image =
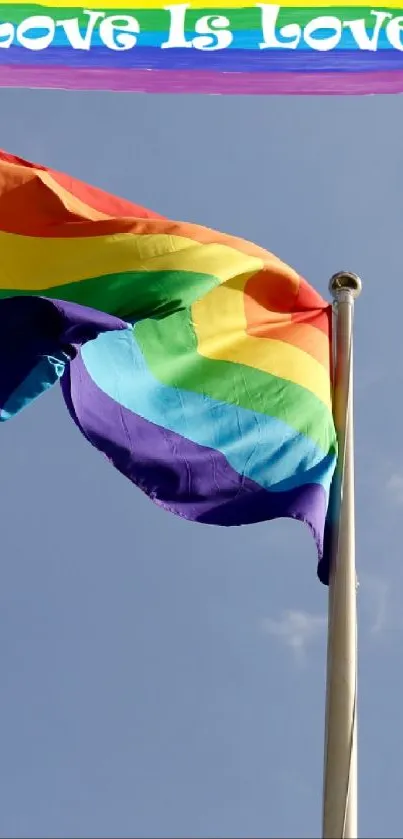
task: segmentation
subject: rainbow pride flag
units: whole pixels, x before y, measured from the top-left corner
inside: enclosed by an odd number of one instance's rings
[[[274,94],[357,94],[398,93],[403,91],[403,55],[402,0],[389,0],[378,7],[370,5],[367,0],[315,0],[310,4],[303,0],[285,0],[278,4],[245,0],[89,0],[84,4],[79,0],[44,0],[40,3],[18,3],[0,0],[0,86],[34,87],[164,93]]]
[[[159,505],[187,519],[226,527],[291,516],[310,525],[321,560],[329,492],[338,452],[331,407],[330,350],[331,308],[297,273],[272,254],[244,240],[191,224],[177,223],[63,175],[0,152],[0,420],[10,418],[59,379],[69,413],[85,437],[123,473]]]

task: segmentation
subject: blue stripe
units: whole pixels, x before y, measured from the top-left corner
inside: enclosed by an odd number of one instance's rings
[[[147,47],[139,47],[127,52],[119,53],[100,47],[88,52],[74,50],[61,47],[52,47],[34,54],[28,50],[18,47],[0,50],[0,65],[11,66],[24,66],[33,64],[37,67],[61,66],[70,68],[101,69],[143,69],[236,72],[342,72],[373,72],[403,69],[403,53],[395,50],[385,50],[372,53],[367,51],[337,50],[325,53],[303,50],[247,50],[231,49],[207,54],[193,49],[169,50]]]
[[[232,467],[241,475],[254,481],[266,490],[283,491],[309,484],[321,484],[328,493],[334,468],[334,456],[324,454],[312,441],[280,421],[239,407],[216,401],[203,395],[163,385],[150,372],[132,330],[104,334],[83,346],[81,353],[86,369],[98,388],[124,407],[141,417],[200,445],[221,452]]]

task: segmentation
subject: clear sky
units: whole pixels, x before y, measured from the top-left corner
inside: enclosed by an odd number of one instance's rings
[[[321,816],[327,591],[317,580],[315,548],[307,528],[285,520],[227,531],[181,521],[155,506],[93,450],[70,421],[57,388],[1,428],[0,745],[0,836],[62,839],[184,837],[319,837]],[[403,97],[325,98],[170,97],[1,90],[0,147],[66,172],[174,218],[200,223],[256,241],[294,266],[325,296],[330,275],[343,267],[361,273],[364,287],[356,308],[356,353],[357,550],[360,583],[359,748],[360,837],[402,837],[401,779],[403,774],[401,517],[403,510],[402,382],[402,331]]]

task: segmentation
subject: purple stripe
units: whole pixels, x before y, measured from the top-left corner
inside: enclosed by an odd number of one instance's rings
[[[68,357],[75,356],[75,347],[95,338],[101,332],[127,328],[127,324],[117,318],[74,303],[53,301],[40,297],[23,296],[0,299],[0,363],[1,367],[0,386],[0,410],[5,406],[12,395],[24,382],[41,360],[48,355],[58,357],[62,351]]]
[[[199,50],[189,49],[177,49],[165,50],[158,47],[142,47],[130,51],[114,52],[106,48],[96,47],[90,52],[73,50],[67,47],[51,47],[43,51],[38,51],[35,57],[35,67],[57,66],[67,68],[74,73],[76,69],[99,70],[144,70],[206,72],[234,72],[238,73],[307,72],[313,73],[330,72],[374,72],[403,70],[403,53],[396,50],[379,50],[375,52],[360,50],[336,50],[321,52],[306,49],[297,51],[280,49],[260,50],[247,50],[227,49],[206,54]],[[31,51],[13,46],[10,50],[0,50],[0,66],[23,66],[32,64]]]
[[[35,66],[10,68],[2,66],[0,70],[0,87],[42,88],[72,90],[101,90],[122,92],[223,94],[231,95],[343,95],[390,94],[403,92],[403,70],[365,73],[258,73],[230,73],[142,70],[71,70],[67,68],[53,67],[39,68]]]
[[[271,493],[236,472],[221,453],[194,443],[175,433],[162,428],[142,418],[120,405],[98,388],[89,375],[81,358],[77,356],[66,371],[61,382],[64,397],[71,416],[88,441],[105,455],[121,473],[127,477],[160,506],[186,519],[214,525],[229,526],[254,523],[282,517],[290,517],[305,522],[313,532],[320,559],[322,555],[324,526],[326,513],[326,496],[322,487],[316,484],[290,491]]]

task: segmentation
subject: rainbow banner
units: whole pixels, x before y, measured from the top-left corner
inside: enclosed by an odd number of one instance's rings
[[[86,438],[123,473],[159,505],[189,520],[230,527],[287,516],[306,522],[312,530],[321,560],[330,487],[337,457],[337,440],[332,416],[330,366],[331,308],[295,271],[267,251],[248,242],[195,225],[173,222],[65,176],[0,152],[0,420],[9,419],[59,379],[72,418]]]
[[[398,93],[403,91],[403,11],[402,0],[392,0],[378,7],[369,5],[367,0],[335,0],[316,0],[310,6],[300,0],[285,0],[280,4],[235,0],[91,0],[85,4],[74,0],[50,0],[38,4],[18,3],[0,0],[0,86],[122,91],[138,91],[148,93],[289,94],[357,94]]]

